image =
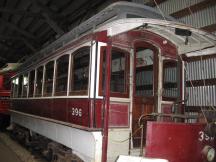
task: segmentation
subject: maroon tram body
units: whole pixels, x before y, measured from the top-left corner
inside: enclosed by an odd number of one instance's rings
[[[19,125],[48,138],[69,148],[84,161],[99,162],[114,161],[119,157],[118,161],[121,162],[121,158],[131,158],[135,161],[139,157],[132,157],[138,155],[148,157],[140,160],[158,160],[162,162],[178,162],[182,161],[189,162],[207,162],[208,155],[214,160],[215,138],[204,133],[204,123],[199,123],[199,106],[194,106],[194,109],[198,109],[194,117],[187,108],[186,93],[186,79],[185,64],[189,63],[191,53],[212,47],[210,41],[215,42],[215,37],[209,35],[205,32],[174,22],[169,16],[166,21],[154,19],[161,19],[161,15],[151,9],[129,3],[116,3],[85,23],[76,28],[49,46],[35,57],[24,63],[17,75],[12,78],[13,88],[11,109],[12,123]],[[147,18],[131,18],[131,11],[127,13],[126,9],[137,11],[141,9],[137,16],[146,10],[154,16]],[[113,12],[119,11],[123,8],[124,17],[118,20],[113,20]],[[204,46],[200,48],[195,42],[204,42]],[[209,149],[206,154],[202,152],[206,145]],[[182,30],[182,35],[178,35],[174,30]],[[186,31],[191,31],[193,35],[184,35]],[[203,135],[211,140],[205,142]],[[190,102],[193,95],[189,95]],[[194,146],[195,153],[191,153]],[[125,157],[119,155],[131,155]],[[88,29],[92,24],[93,28]],[[96,22],[100,22],[97,27]]]
[[[203,131],[205,128],[205,124],[196,123],[196,124],[175,123],[171,123],[163,122],[157,123],[153,122],[149,122],[147,126],[147,133],[148,131],[146,142],[147,140],[146,147],[146,156],[149,157],[155,158],[159,157],[165,159],[167,159],[172,162],[193,161],[193,162],[197,161],[206,161],[206,159],[202,152],[205,145],[209,145],[213,147],[215,146],[215,141],[214,139],[207,136]],[[204,138],[201,136],[205,136]],[[165,147],[160,147],[163,146]]]
[[[10,105],[10,92],[11,94],[10,85],[10,79],[12,76],[11,72],[6,74],[1,74],[0,77],[0,128],[4,128],[9,125],[10,117],[9,113]]]
[[[81,126],[88,128],[102,128],[102,111],[103,99],[76,98],[78,99],[70,98],[64,99],[60,98],[38,99],[26,99],[13,99],[12,108],[14,110],[30,114],[48,118],[62,121]],[[115,36],[112,39],[112,45],[117,46],[127,52],[132,48],[136,48],[137,46],[150,47],[152,43],[157,46],[161,49],[162,56],[166,56],[170,58],[176,58],[177,56],[176,48],[170,41],[156,35],[150,32],[142,31],[132,31]],[[110,108],[111,115],[109,121],[112,127],[129,127],[129,104],[119,103],[111,103]],[[111,93],[111,97],[129,98],[129,85],[127,85],[125,93]],[[84,37],[98,40],[102,40],[106,37],[106,33],[96,33],[95,35],[91,35]],[[71,116],[72,108],[78,108],[82,110],[82,119],[79,115],[77,116]],[[100,93],[102,96],[102,75],[100,75],[99,95]],[[104,47],[101,47],[101,56],[104,51]],[[163,45],[163,41],[167,41],[166,47]],[[102,60],[104,58],[101,58],[100,64],[103,65]],[[69,49],[65,47],[66,52]],[[129,57],[127,63],[129,64]],[[62,50],[61,53],[65,53]],[[129,71],[129,65],[127,70]],[[155,79],[155,85],[157,82]],[[75,46],[71,45],[73,48]],[[94,104],[96,106],[94,109]],[[152,111],[154,109],[151,107]]]
[[[23,101],[17,100],[13,101],[13,110],[14,110],[29,114],[43,117],[69,123],[72,125],[77,125],[79,128],[80,126],[86,129],[98,129],[102,128],[102,100],[79,99],[45,99],[43,100],[21,100]],[[114,103],[110,105],[110,109],[111,115],[109,121],[109,125],[112,127],[129,127],[129,105],[125,104],[114,104]],[[78,117],[74,118],[72,114],[74,110],[71,108],[77,108],[82,109],[82,118]],[[94,110],[95,112],[95,116],[93,119],[93,113],[94,113],[90,107],[93,101],[95,102],[96,106]]]

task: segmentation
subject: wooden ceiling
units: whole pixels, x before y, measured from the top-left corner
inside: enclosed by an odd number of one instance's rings
[[[2,66],[6,63],[13,62],[21,62],[41,48],[47,44],[53,41],[66,32],[83,21],[87,19],[109,4],[114,2],[114,0],[94,0],[92,1],[84,0],[23,0],[0,0],[0,66]]]
[[[95,14],[110,4],[119,0],[76,0],[0,0],[0,68],[7,63],[23,62],[27,58],[39,50],[76,26],[87,19]],[[146,5],[153,6],[155,5],[155,1],[151,0],[146,0]],[[156,0],[157,3],[160,3],[166,0]],[[134,1],[132,0],[123,0],[126,1]]]

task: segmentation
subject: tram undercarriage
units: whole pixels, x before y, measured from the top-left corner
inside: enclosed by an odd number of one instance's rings
[[[35,153],[39,154],[44,157],[47,161],[58,162],[83,162],[77,155],[73,154],[73,151],[69,148],[65,147],[65,146],[51,140],[45,137],[31,131],[23,127],[17,125],[13,125],[13,130],[11,130],[11,137],[17,141],[22,145],[32,152]]]

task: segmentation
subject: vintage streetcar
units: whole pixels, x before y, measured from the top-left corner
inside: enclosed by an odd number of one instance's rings
[[[83,161],[92,162],[121,161],[198,162],[215,161],[216,83],[216,37],[206,32],[178,22],[171,17],[162,15],[150,7],[128,2],[116,2],[62,36],[27,60],[12,79],[11,113],[11,127],[15,135],[23,139],[27,145],[36,144],[48,160],[55,161]]]
[[[10,123],[10,115],[9,111],[10,107],[10,103],[11,85],[10,79],[14,74],[14,68],[19,64],[9,63],[8,64],[0,69],[0,129],[5,129]]]

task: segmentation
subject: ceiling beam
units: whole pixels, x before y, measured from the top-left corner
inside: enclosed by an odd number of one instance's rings
[[[160,4],[168,0],[150,0],[150,2],[147,2],[144,4],[152,7],[156,7],[155,6]]]
[[[64,34],[64,30],[58,25],[57,25],[56,21],[53,20],[55,19],[64,20],[62,15],[58,15],[55,13],[52,12],[54,11],[49,11],[48,8],[49,7],[43,6],[40,4],[36,4],[45,12],[41,13],[36,13],[23,10],[13,10],[4,8],[0,8],[0,12],[5,13],[20,15],[24,16],[25,17],[32,17],[37,18],[44,19],[49,26],[58,34],[60,35]],[[48,16],[51,15],[53,16]]]
[[[3,52],[4,53],[6,52],[0,51],[0,61],[4,61],[4,63],[6,63],[8,59],[4,57],[1,56]]]
[[[61,28],[58,24],[57,26],[57,23],[52,19],[50,17],[47,13],[42,13],[42,14],[46,21],[49,26],[59,35],[63,35],[64,34],[64,30],[62,29]]]
[[[6,39],[17,40],[21,40],[23,38],[16,36],[12,36],[4,35],[0,34],[0,39]]]
[[[33,3],[39,7],[42,11],[41,15],[42,13],[42,15],[45,19],[48,25],[59,35],[63,35],[64,33],[64,31],[58,24],[54,19],[54,17],[59,17],[57,16],[59,15],[54,12],[48,7],[37,0],[33,1]]]
[[[1,45],[5,47],[9,50],[14,51],[18,50],[18,49],[11,45],[10,45],[6,42],[1,40],[0,43]]]
[[[5,13],[17,15],[21,15],[25,17],[30,17],[39,18],[43,19],[43,17],[40,13],[36,13],[23,10],[16,10],[12,9],[14,10],[5,8],[0,8],[0,11],[1,13]]]
[[[214,24],[213,24],[206,26],[202,27],[201,29],[205,30],[209,32],[216,32],[216,23]]]
[[[8,63],[6,62],[10,61],[11,52],[10,55],[6,50],[0,49],[0,60],[4,62],[4,63]]]
[[[10,36],[0,35],[1,40],[2,39],[6,39],[11,40],[21,41],[30,49],[31,49],[32,52],[36,52],[38,50],[31,44],[33,43],[29,43],[32,41],[27,40],[27,39],[22,37]]]
[[[38,7],[44,12],[45,12],[54,19],[63,19],[64,17],[65,16],[61,13],[58,13],[49,8],[46,4],[45,6],[43,3],[42,4],[40,0],[32,0],[32,3]]]
[[[78,8],[71,13],[69,13],[71,14],[67,13],[67,16],[69,16],[73,18],[71,21],[73,23],[74,21],[75,23],[77,19],[81,19],[83,18],[82,16],[86,14],[88,12],[90,11],[88,10],[93,10],[93,7],[95,11],[95,7],[101,4],[104,4],[100,1],[102,0],[94,0],[96,1],[91,1],[93,2],[89,5],[90,4],[86,5],[82,5],[82,7]],[[71,26],[73,25],[72,23]]]
[[[30,51],[36,52],[37,50],[29,41],[25,39],[21,39],[28,48],[32,50]]]
[[[35,36],[32,34],[23,29],[20,28],[14,24],[5,20],[2,18],[0,18],[0,22],[3,23],[1,24],[7,26],[12,29],[25,36],[31,39],[36,40],[37,40],[36,36]]]

